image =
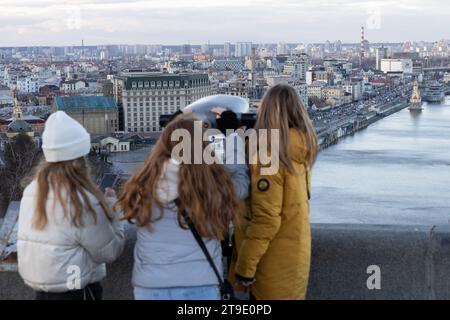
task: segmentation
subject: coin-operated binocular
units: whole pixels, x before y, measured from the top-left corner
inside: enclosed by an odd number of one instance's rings
[[[256,113],[249,113],[249,104],[247,100],[236,96],[226,95],[214,95],[212,96],[204,97],[187,106],[183,110],[184,113],[191,113],[202,121],[210,128],[217,128],[216,121],[216,114],[211,110],[216,107],[219,107],[227,111],[231,111],[235,113],[240,123],[240,126],[244,126],[248,128],[252,128],[256,121]],[[169,115],[165,114],[160,116],[159,122],[161,127],[165,127],[173,118],[173,115]]]

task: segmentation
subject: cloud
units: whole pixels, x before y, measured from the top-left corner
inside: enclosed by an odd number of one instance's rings
[[[345,0],[280,0],[276,1],[256,0],[72,0],[0,0],[0,34],[0,46],[17,45],[64,45],[82,42],[99,44],[108,43],[150,43],[175,44],[189,41],[193,43],[235,41],[274,42],[280,41],[293,42],[310,42],[340,39],[346,42],[357,42],[359,38],[359,29],[361,25],[368,25],[367,38],[373,41],[397,41],[411,39],[437,40],[443,38],[450,38],[450,33],[447,29],[447,14],[450,10],[450,2],[442,0],[389,0],[367,1]],[[379,14],[379,20],[373,20],[373,14]],[[371,24],[378,28],[370,28]]]

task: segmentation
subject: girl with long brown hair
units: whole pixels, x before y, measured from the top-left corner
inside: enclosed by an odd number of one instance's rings
[[[278,130],[280,141],[268,141],[267,145],[269,154],[275,150],[279,153],[279,168],[273,175],[262,175],[263,166],[258,159],[251,161],[251,191],[246,214],[247,224],[235,231],[235,254],[233,267],[229,276],[235,277],[240,284],[250,288],[251,296],[256,299],[305,299],[310,267],[311,238],[309,216],[309,203],[311,172],[318,150],[317,138],[307,112],[294,88],[286,85],[276,85],[265,94],[259,110],[255,127],[257,133],[263,130]],[[262,147],[259,140],[257,149]],[[249,156],[257,158],[257,153]]]
[[[123,224],[116,213],[112,211],[111,207],[115,200],[115,194],[112,189],[107,191],[106,197],[98,190],[91,177],[88,163],[84,156],[90,152],[90,136],[81,125],[62,111],[58,111],[50,116],[46,123],[43,135],[43,151],[45,159],[37,169],[34,178],[25,190],[20,207],[18,235],[18,262],[19,272],[26,284],[36,290],[36,299],[50,300],[55,299],[81,299],[96,300],[101,299],[102,289],[99,282],[106,276],[105,263],[114,261],[122,252],[125,240],[124,235]]]
[[[128,181],[124,186],[124,191],[117,203],[124,210],[126,219],[137,224],[138,228],[134,257],[134,266],[132,280],[136,299],[204,299],[208,300],[219,299],[218,279],[187,225],[184,214],[188,216],[205,243],[217,269],[221,271],[221,247],[220,242],[226,235],[230,221],[233,221],[237,212],[238,202],[231,177],[222,164],[192,164],[185,159],[194,159],[196,150],[202,154],[208,146],[205,142],[195,146],[198,141],[194,141],[194,132],[197,119],[191,115],[178,115],[163,131],[155,146],[150,152],[144,163]],[[177,152],[180,141],[174,137],[180,133],[185,135],[181,139],[188,139],[187,147]]]

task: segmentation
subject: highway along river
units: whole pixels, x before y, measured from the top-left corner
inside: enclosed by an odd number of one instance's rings
[[[407,108],[377,122],[366,129],[343,139],[339,143],[324,150],[320,153],[313,172],[313,189],[311,207],[311,221],[315,223],[352,223],[417,225],[446,224],[450,223],[450,97],[443,104],[425,104],[422,113],[412,114]]]

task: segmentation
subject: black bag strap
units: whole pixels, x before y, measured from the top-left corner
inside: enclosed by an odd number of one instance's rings
[[[220,287],[223,288],[224,286],[224,282],[206,246],[202,238],[196,229],[192,221],[185,211],[184,212],[183,210],[182,215],[186,222],[190,230],[199,246],[203,252],[206,258],[213,270],[219,282]],[[175,202],[178,207],[179,203],[179,199],[176,199]]]

